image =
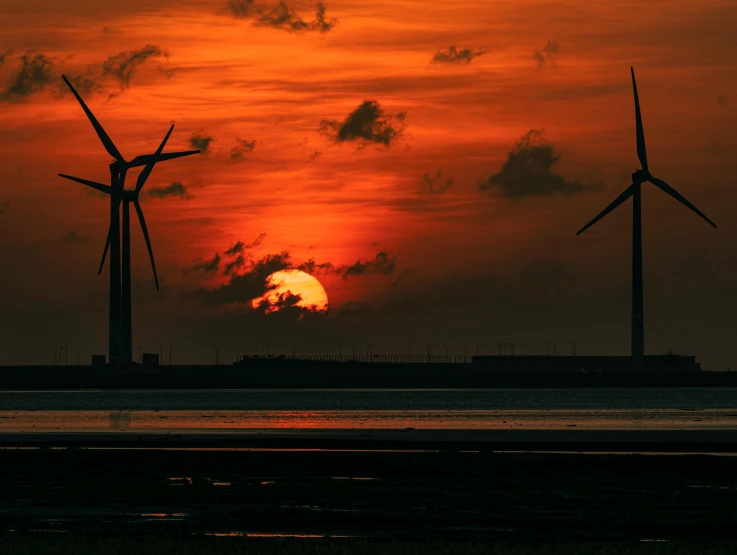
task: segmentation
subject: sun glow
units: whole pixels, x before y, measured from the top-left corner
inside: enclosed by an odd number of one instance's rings
[[[266,302],[266,313],[272,313],[288,306],[295,306],[305,308],[317,312],[325,312],[328,308],[328,296],[322,285],[316,278],[305,272],[295,269],[289,269],[272,273],[267,279],[268,292],[262,296],[252,300],[252,307],[257,308]],[[290,296],[298,296],[299,300],[290,301]]]

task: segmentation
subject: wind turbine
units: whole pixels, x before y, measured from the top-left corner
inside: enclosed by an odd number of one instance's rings
[[[642,168],[632,173],[632,184],[608,206],[575,235],[579,235],[629,198],[633,196],[633,232],[632,273],[631,357],[640,363],[644,358],[643,278],[642,273],[642,236],[641,213],[641,185],[646,182],[650,182],[693,211],[716,229],[716,225],[683,196],[665,182],[651,175],[648,168],[643,127],[634,71],[631,66],[631,72],[634,95],[636,126],[637,153]]]
[[[115,160],[109,165],[111,176],[111,184],[107,185],[63,174],[58,174],[62,177],[85,185],[110,195],[111,201],[111,219],[107,242],[98,274],[100,273],[109,247],[111,256],[110,265],[109,332],[109,363],[114,364],[130,364],[132,360],[131,307],[130,296],[131,285],[130,268],[130,232],[129,203],[133,202],[141,224],[152,264],[157,290],[158,283],[149,236],[138,198],[140,191],[151,172],[155,163],[199,153],[197,150],[162,154],[162,151],[173,129],[172,126],[155,154],[140,155],[127,162],[103,128],[66,77],[61,75],[82,107],[106,150]],[[134,190],[125,190],[125,179],[128,169],[144,166]],[[123,269],[121,282],[120,211],[121,200],[124,204],[123,217]]]

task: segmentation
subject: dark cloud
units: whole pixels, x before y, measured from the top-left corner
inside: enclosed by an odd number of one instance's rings
[[[79,244],[86,243],[90,237],[86,235],[80,235],[76,230],[72,229],[63,236],[61,237],[61,241],[66,243],[73,244]]]
[[[445,51],[441,50],[435,53],[431,61],[433,63],[460,64],[468,64],[473,59],[486,53],[484,49],[475,51],[467,48],[457,50],[456,46],[450,46],[448,50]]]
[[[13,53],[13,52],[12,48],[8,48],[5,52],[1,53],[0,54],[0,65],[1,67],[4,63],[7,57]]]
[[[721,93],[716,96],[716,101],[719,106],[726,107],[728,106],[728,99],[726,95]]]
[[[434,195],[441,194],[449,189],[452,185],[454,180],[452,178],[442,179],[442,172],[438,172],[432,177],[429,173],[425,173],[418,187],[420,194],[427,195]]]
[[[342,274],[344,280],[354,276],[358,276],[372,274],[377,274],[388,275],[393,273],[396,268],[396,261],[397,255],[394,255],[385,250],[383,250],[378,253],[373,261],[365,262],[357,261],[353,264],[349,266],[344,266],[339,269],[337,273]]]
[[[269,289],[267,279],[272,273],[291,267],[291,258],[289,252],[285,251],[278,254],[270,254],[257,261],[249,262],[247,271],[240,274],[231,274],[229,282],[213,289],[200,288],[184,296],[200,300],[207,305],[219,305],[235,303],[250,304],[252,300],[265,294]]]
[[[250,306],[252,299],[262,296],[272,289],[267,282],[267,278],[274,272],[294,268],[304,271],[313,275],[326,274],[340,275],[345,279],[373,274],[389,275],[395,271],[397,256],[385,250],[379,252],[373,260],[366,262],[358,261],[350,265],[336,266],[329,262],[319,263],[312,259],[300,264],[295,263],[287,250],[277,254],[268,254],[258,260],[248,260],[241,254],[225,266],[223,274],[229,277],[229,282],[212,289],[202,287],[190,293],[185,294],[185,297],[198,299],[208,305],[218,305],[240,303]],[[211,263],[204,263],[210,271],[216,271],[221,258],[217,253]],[[234,254],[243,251],[238,242],[226,252]],[[240,268],[245,268],[240,274],[235,272]],[[197,266],[202,267],[201,261]]]
[[[238,241],[231,247],[224,252],[228,256],[235,256],[243,252],[245,248],[245,243],[241,241]]]
[[[322,152],[320,151],[315,151],[310,155],[309,160],[309,161],[313,161],[314,160],[322,154]]]
[[[168,52],[156,45],[147,45],[138,50],[124,51],[109,57],[102,65],[102,71],[104,75],[109,75],[116,79],[122,89],[127,89],[130,85],[130,81],[135,70],[148,61],[152,59],[161,58],[168,58],[169,54]]]
[[[253,152],[256,144],[255,140],[250,141],[238,138],[236,138],[236,146],[233,147],[230,152],[229,161],[236,163],[241,163],[245,161],[245,154]]]
[[[243,267],[245,263],[245,259],[244,255],[240,254],[236,258],[226,263],[224,269],[223,274],[227,276],[231,275],[237,270]]]
[[[255,0],[228,0],[225,6],[226,11],[230,13],[234,17],[240,19],[247,19],[256,16],[258,12],[258,8]]]
[[[549,40],[545,47],[541,50],[536,49],[533,53],[533,58],[537,64],[537,70],[541,69],[546,65],[554,66],[554,62],[559,50],[559,46],[557,42]]]
[[[290,291],[275,295],[274,298],[263,298],[256,307],[256,311],[265,314],[281,311],[294,312],[298,314],[297,318],[300,319],[304,313],[310,311],[308,308],[297,306],[302,299],[301,295],[294,294]]]
[[[601,336],[602,306],[591,302],[591,292],[581,288],[570,268],[559,260],[533,260],[521,268],[500,274],[488,273],[469,274],[465,272],[421,285],[390,291],[378,303],[354,302],[334,306],[325,314],[295,307],[299,299],[286,295],[277,302],[281,310],[273,311],[273,302],[264,303],[254,311],[251,301],[265,294],[265,282],[236,281],[238,289],[229,283],[218,289],[197,291],[194,296],[210,306],[231,305],[228,310],[198,324],[207,335],[227,341],[230,336],[237,345],[243,345],[242,329],[252,330],[251,349],[258,350],[261,341],[270,341],[270,348],[277,351],[298,342],[303,352],[338,351],[341,343],[348,341],[372,343],[379,352],[406,353],[408,344],[426,337],[431,343],[445,342],[452,353],[462,352],[466,342],[485,343],[486,353],[497,351],[492,340],[523,342],[517,350],[529,355],[544,352],[545,346],[539,339],[563,342],[570,337],[590,349],[590,336]],[[570,334],[569,325],[581,319],[596,330],[585,337]],[[271,260],[276,263],[270,268],[263,268],[259,275],[265,279],[271,271],[291,267],[290,260]],[[605,300],[607,309],[621,299]]]
[[[43,91],[54,82],[57,74],[58,59],[41,54],[27,52],[20,57],[18,65],[9,78],[6,90],[0,95],[0,99],[10,101],[27,99],[31,94]]]
[[[250,243],[246,243],[242,241],[238,241],[231,247],[225,251],[225,254],[232,257],[238,254],[242,254],[246,249],[251,249],[261,244],[265,237],[266,237],[266,233],[261,233],[255,240]]]
[[[208,135],[203,131],[199,131],[193,135],[190,139],[190,144],[194,149],[198,149],[203,153],[208,153],[210,145],[216,138]]]
[[[300,264],[297,268],[303,271],[312,275],[315,275],[327,273],[335,273],[336,267],[332,263],[328,262],[322,263],[318,263],[312,258],[307,261]]]
[[[326,19],[326,6],[321,2],[317,2],[315,17],[312,21],[306,21],[299,15],[284,1],[272,4],[255,0],[228,0],[225,6],[226,11],[235,18],[252,20],[253,25],[274,28],[296,33],[310,31],[315,31],[326,34],[338,24],[338,20],[334,18]]]
[[[113,27],[107,26],[102,29],[102,33],[105,34],[112,34],[117,33],[117,29],[116,31]]]
[[[326,33],[335,27],[340,21],[336,18],[327,19],[325,15],[326,13],[326,8],[322,2],[318,2],[316,9],[316,18],[311,23],[311,30],[315,30],[321,33]]]
[[[180,182],[177,181],[168,186],[162,187],[153,187],[148,190],[147,196],[151,198],[163,199],[168,197],[175,196],[180,198],[183,200],[189,200],[193,197],[187,192],[187,187]]]
[[[219,268],[221,260],[221,257],[217,252],[212,259],[207,261],[200,258],[194,260],[194,264],[191,268],[195,271],[201,272],[204,274],[212,274],[216,272]]]
[[[560,155],[556,153],[553,146],[542,142],[541,137],[542,131],[532,129],[517,142],[504,163],[499,173],[493,174],[478,184],[481,191],[498,189],[501,195],[507,198],[520,198],[530,196],[552,195],[558,193],[570,195],[582,192],[587,188],[579,181],[568,181],[563,177],[552,172],[551,168],[559,161]]]
[[[49,89],[57,98],[72,93],[61,79],[62,62],[57,58],[31,52],[27,52],[18,58],[18,65],[9,77],[6,90],[0,94],[0,100],[11,101],[22,101],[32,94]],[[82,73],[66,70],[65,75],[77,91],[84,96],[100,93],[107,93],[104,84],[106,77],[115,78],[122,90],[129,88],[131,78],[136,69],[149,60],[155,58],[168,57],[168,53],[157,46],[147,45],[143,49],[132,51],[124,51],[110,57],[101,64],[89,65]],[[0,65],[11,52],[0,55]],[[161,71],[170,78],[171,72],[160,66]],[[115,98],[118,94],[108,94],[108,100]]]
[[[358,141],[364,146],[370,143],[380,144],[388,146],[403,132],[406,112],[399,112],[394,116],[386,115],[376,100],[366,100],[347,116],[342,123],[335,120],[322,120],[319,130],[320,133],[338,143]]]

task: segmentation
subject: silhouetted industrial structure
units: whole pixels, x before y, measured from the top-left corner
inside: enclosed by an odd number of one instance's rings
[[[110,164],[111,184],[107,185],[63,174],[58,174],[64,178],[80,183],[109,195],[111,200],[110,209],[111,218],[109,231],[98,274],[102,272],[103,265],[109,248],[110,252],[109,342],[109,363],[114,364],[122,364],[129,365],[133,363],[132,346],[131,275],[130,258],[130,225],[129,204],[133,202],[142,228],[153,270],[155,283],[158,291],[158,281],[151,244],[142,210],[138,198],[141,190],[156,163],[172,159],[199,153],[199,150],[162,154],[163,149],[173,129],[172,125],[155,154],[138,156],[127,162],[103,128],[66,77],[62,77],[82,107],[106,150],[115,160]],[[144,166],[139,176],[134,190],[125,190],[125,179],[128,169]],[[120,205],[123,201],[122,271],[121,261]]]
[[[666,387],[737,387],[737,372],[704,372],[694,356],[666,355],[648,355],[639,363],[630,356],[486,356],[460,357],[449,360],[416,360],[405,362],[407,355],[378,355],[364,361],[365,355],[318,355],[299,357],[278,356],[274,357],[246,356],[231,364],[188,366],[159,365],[158,355],[154,352],[143,364],[130,366],[68,366],[60,373],[57,366],[37,367],[4,367],[0,375],[0,389],[138,388],[149,389],[213,388],[217,389],[242,388],[318,388],[379,388],[416,389],[469,388]]]
[[[635,371],[654,372],[701,372],[701,366],[696,360],[696,356],[669,355],[647,355],[639,362],[635,357],[621,356],[523,356],[504,357],[492,356],[475,356],[471,362],[475,365],[496,372],[536,373],[541,372],[587,372],[591,373],[608,372],[631,372]]]

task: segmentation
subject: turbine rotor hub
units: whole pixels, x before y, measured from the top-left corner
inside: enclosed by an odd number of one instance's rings
[[[637,169],[632,175],[632,179],[634,183],[641,183],[648,180],[650,178],[650,174],[648,170]]]

